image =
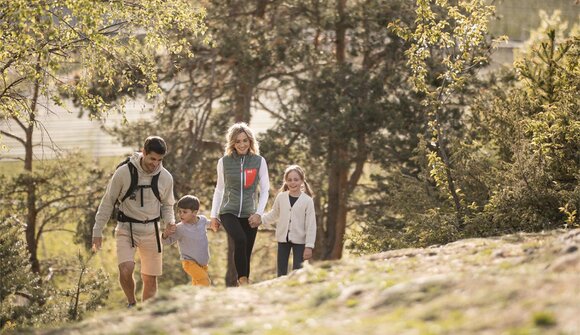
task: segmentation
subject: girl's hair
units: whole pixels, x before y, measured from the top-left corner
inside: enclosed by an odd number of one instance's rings
[[[289,189],[287,183],[286,185],[286,180],[289,173],[293,171],[297,173],[303,182],[303,185],[305,193],[309,195],[310,197],[314,197],[314,195],[311,188],[306,179],[305,173],[304,171],[300,166],[296,165],[292,165],[288,167],[287,167],[284,173],[284,175],[283,179],[284,179],[282,187],[280,188],[280,192],[286,191]]]
[[[227,132],[226,137],[225,155],[227,156],[233,154],[235,151],[235,145],[237,136],[242,133],[245,133],[248,137],[250,144],[249,148],[249,152],[254,154],[259,155],[259,145],[255,137],[253,132],[249,126],[244,122],[236,123],[229,128]]]

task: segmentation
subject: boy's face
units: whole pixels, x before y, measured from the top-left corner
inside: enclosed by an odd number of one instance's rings
[[[196,222],[197,210],[193,211],[189,209],[178,208],[178,214],[179,216],[181,221],[185,223],[194,223]]]

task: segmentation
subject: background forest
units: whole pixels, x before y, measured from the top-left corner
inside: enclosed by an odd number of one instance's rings
[[[149,1],[138,4],[126,1],[98,2],[93,1],[1,0],[0,25],[0,117],[9,127],[0,128],[1,136],[16,139],[26,150],[21,166],[0,175],[0,330],[82,319],[84,314],[104,306],[120,306],[110,222],[103,252],[93,256],[89,249],[95,211],[119,156],[99,165],[83,153],[57,150],[58,160],[43,160],[34,155],[33,132],[44,132],[38,117],[51,103],[95,120],[123,111],[126,101],[146,96],[155,112],[154,119],[107,128],[122,144],[138,148],[149,133],[166,138],[170,151],[163,164],[174,176],[176,195],[196,194],[208,211],[213,192],[216,160],[223,154],[224,133],[229,125],[240,120],[251,123],[256,110],[266,110],[276,122],[260,139],[261,151],[270,166],[271,195],[275,194],[287,164],[302,165],[314,190],[318,226],[315,260],[341,259],[344,253],[365,254],[402,248],[444,244],[464,238],[578,227],[580,204],[580,29],[577,22],[563,22],[558,15],[542,14],[542,23],[517,55],[512,67],[489,70],[490,57],[503,38],[488,31],[497,18],[489,1],[405,0],[265,1]],[[272,232],[262,231],[254,258],[257,282],[274,277]],[[212,260],[210,273],[218,285],[228,285],[225,233],[211,234]],[[162,289],[185,283],[174,247],[166,250],[165,273],[160,282]],[[41,241],[50,248],[41,258]]]

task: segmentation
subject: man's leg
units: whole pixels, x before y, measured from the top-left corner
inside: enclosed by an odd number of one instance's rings
[[[155,296],[157,291],[157,276],[148,275],[144,274],[140,274],[143,282],[142,301],[146,301],[146,300]]]
[[[130,304],[136,304],[135,291],[135,283],[133,278],[133,274],[136,263],[128,261],[129,262],[124,262],[118,265],[119,269],[119,281],[122,288],[127,298],[127,302]]]

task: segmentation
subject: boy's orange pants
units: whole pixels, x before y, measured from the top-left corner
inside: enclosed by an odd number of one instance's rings
[[[184,270],[191,278],[191,284],[194,286],[210,286],[210,280],[207,269],[208,269],[207,265],[203,266],[194,261],[190,260],[182,260],[182,266]]]

